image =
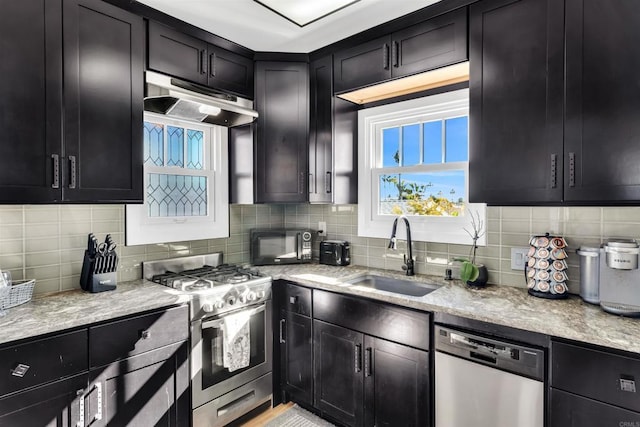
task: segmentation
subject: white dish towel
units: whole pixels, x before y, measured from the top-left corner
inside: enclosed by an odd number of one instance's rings
[[[245,311],[234,314],[224,317],[222,326],[223,336],[223,366],[232,372],[249,366],[251,349],[250,348],[250,325],[251,311]]]

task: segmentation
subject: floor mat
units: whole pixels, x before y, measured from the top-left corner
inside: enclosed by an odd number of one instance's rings
[[[289,409],[264,425],[266,427],[335,427],[334,425],[307,411],[301,408],[297,405],[295,405]]]

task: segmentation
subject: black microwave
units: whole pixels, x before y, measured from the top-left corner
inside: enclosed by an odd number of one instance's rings
[[[251,263],[254,265],[274,265],[287,264],[310,263],[312,259],[312,231],[307,229],[278,228],[280,229],[252,229],[250,232],[250,251]]]

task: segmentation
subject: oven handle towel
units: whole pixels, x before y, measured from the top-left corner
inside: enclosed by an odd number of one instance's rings
[[[223,339],[223,366],[231,372],[248,367],[250,363],[250,339],[251,335],[250,328],[250,323],[252,312],[251,310],[243,310],[238,313],[226,316],[223,319],[222,325]]]

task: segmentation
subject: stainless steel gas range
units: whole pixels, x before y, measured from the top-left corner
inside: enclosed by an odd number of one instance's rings
[[[153,261],[143,263],[143,277],[174,289],[190,296],[191,351],[192,418],[194,427],[211,427],[222,426],[264,403],[272,399],[272,337],[271,314],[271,277],[262,275],[259,271],[222,263],[222,253],[209,254]]]

